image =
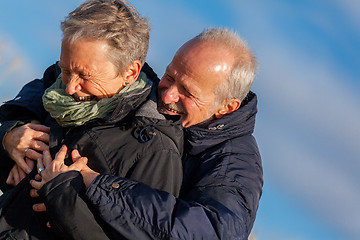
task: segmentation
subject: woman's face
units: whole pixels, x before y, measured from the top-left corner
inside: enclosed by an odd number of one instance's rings
[[[62,71],[62,80],[66,87],[66,92],[74,97],[76,101],[97,101],[103,98],[108,98],[116,94],[125,86],[125,82],[121,74],[119,75],[114,64],[110,61],[106,55],[109,45],[104,41],[90,40],[82,39],[71,42],[65,39],[62,41],[60,61],[59,65]]]

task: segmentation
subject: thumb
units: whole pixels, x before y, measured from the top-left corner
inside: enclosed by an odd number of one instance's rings
[[[69,170],[73,170],[80,171],[87,168],[87,167],[86,163],[87,165],[88,159],[85,157],[81,157],[77,159],[73,164],[69,166]]]
[[[81,156],[78,150],[76,149],[74,149],[71,153],[72,161],[75,162],[80,158],[81,158]]]

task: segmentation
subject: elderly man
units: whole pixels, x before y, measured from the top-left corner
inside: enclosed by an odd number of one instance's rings
[[[63,154],[59,153],[53,162],[46,152],[43,160],[37,163],[46,168],[41,173],[42,178],[41,182],[32,181],[33,187],[39,189],[38,194],[44,200],[47,210],[50,214],[50,224],[64,223],[60,219],[64,210],[73,212],[76,220],[76,204],[63,206],[64,198],[71,202],[75,195],[84,194],[95,215],[99,216],[104,228],[108,231],[110,238],[117,239],[124,237],[130,239],[247,239],[254,222],[263,184],[261,159],[256,142],[252,134],[254,128],[257,102],[255,94],[249,91],[255,74],[256,60],[246,45],[235,33],[221,29],[210,29],[184,44],[174,56],[159,84],[159,111],[168,114],[182,116],[185,135],[185,152],[183,160],[184,179],[180,196],[176,198],[170,194],[150,188],[144,184],[120,177],[98,174],[86,166],[86,158],[81,158],[77,152],[73,152],[74,164],[69,167],[63,165]]]

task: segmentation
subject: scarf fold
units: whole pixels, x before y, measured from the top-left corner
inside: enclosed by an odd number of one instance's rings
[[[148,80],[145,73],[141,72],[137,80],[131,85],[125,87],[117,94],[109,98],[104,98],[98,101],[77,102],[73,97],[65,92],[66,87],[62,82],[60,74],[55,83],[46,90],[42,98],[44,107],[57,122],[63,127],[67,127],[80,126],[93,119],[98,118],[103,118],[110,113],[114,111],[117,106],[124,97],[134,93],[139,92],[149,85],[152,85],[152,82]]]

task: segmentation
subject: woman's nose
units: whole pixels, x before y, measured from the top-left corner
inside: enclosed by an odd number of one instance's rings
[[[70,95],[72,95],[77,92],[81,90],[81,87],[80,80],[77,76],[71,75],[73,76],[69,76],[69,78],[66,84],[66,92]]]

